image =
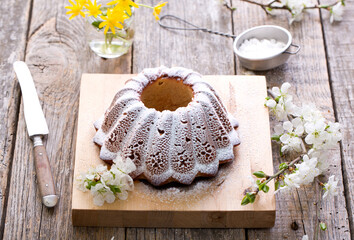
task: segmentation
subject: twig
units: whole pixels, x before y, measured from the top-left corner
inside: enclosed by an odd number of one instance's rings
[[[268,176],[266,181],[263,183],[267,184],[272,180],[275,178],[277,178],[279,176],[291,167],[293,166],[301,160],[305,154],[301,154],[301,155],[292,161],[283,169],[278,171],[278,172],[271,176]],[[258,187],[254,192],[256,195],[260,191]]]
[[[321,208],[322,194],[322,189],[320,189],[319,194],[319,200],[315,203],[316,207],[316,212],[315,216],[317,221],[316,222],[314,228],[314,240],[318,240],[319,230],[319,226],[320,220],[318,216],[319,216],[320,206]]]
[[[224,1],[223,5],[232,12],[236,10],[236,8],[235,7],[231,7],[229,3],[228,4],[226,0],[224,0]]]
[[[267,14],[269,14],[267,10],[267,8],[274,9],[282,10],[286,10],[290,12],[291,13],[292,11],[293,10],[286,5],[280,6],[272,6],[275,2],[280,3],[280,1],[276,0],[274,0],[266,4],[261,3],[251,0],[240,0],[251,4],[252,4],[260,6],[263,10],[265,10]],[[305,5],[304,10],[309,9],[322,9],[331,10],[329,9],[338,3],[338,1],[334,2],[334,3],[326,5],[320,5],[316,4],[312,6],[306,6]]]

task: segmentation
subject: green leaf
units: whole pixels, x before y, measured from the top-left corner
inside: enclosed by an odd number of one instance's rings
[[[261,183],[261,181],[257,179],[256,181],[256,185],[259,186]]]
[[[267,193],[269,190],[269,186],[265,184],[262,189],[263,192]]]
[[[275,181],[275,190],[278,190],[280,186],[280,182],[279,181]]]
[[[249,198],[248,200],[247,196],[244,196],[244,197],[241,202],[241,205],[244,206],[250,203]]]
[[[273,135],[271,138],[271,140],[280,141],[280,135]]]
[[[269,190],[269,186],[266,185],[266,183],[263,183],[259,185],[259,190],[265,192],[266,194]]]
[[[109,185],[109,187],[114,194],[118,193],[122,193],[121,192],[120,188],[116,185]]]
[[[102,29],[100,28],[99,27],[100,23],[102,23],[102,21],[96,21],[92,22],[92,25],[97,28]]]
[[[325,231],[327,228],[326,224],[324,222],[320,222],[320,225],[319,223],[321,230]]]
[[[254,175],[258,178],[265,178],[267,175],[262,171],[256,171],[258,172],[254,172],[253,175]]]
[[[248,192],[246,195],[246,196],[250,203],[254,203],[256,195],[254,194],[256,193],[252,193]]]
[[[95,181],[87,179],[84,181],[88,183],[87,184],[86,188],[90,190],[91,188],[92,187],[99,183],[101,183],[100,179],[99,181]]]
[[[287,169],[289,167],[287,163],[281,163],[279,166],[279,170]]]

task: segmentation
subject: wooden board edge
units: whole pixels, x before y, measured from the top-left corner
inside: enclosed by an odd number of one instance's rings
[[[173,212],[167,211],[136,211],[92,210],[82,210],[72,209],[72,220],[73,226],[107,227],[125,227],[164,228],[270,228],[274,226],[276,215],[276,210],[253,212],[255,211],[224,211],[220,212],[212,211],[177,211]],[[252,214],[252,218],[248,217]],[[191,222],[187,220],[191,218]]]

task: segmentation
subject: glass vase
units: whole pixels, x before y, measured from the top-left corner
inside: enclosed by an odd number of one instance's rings
[[[134,32],[134,12],[132,11],[131,17],[125,20],[123,24],[123,28],[115,28],[115,35],[109,28],[108,33],[104,34],[104,28],[99,29],[99,25],[100,19],[92,17],[88,17],[86,23],[86,38],[91,50],[99,56],[103,58],[116,58],[126,54],[129,50],[133,42]]]

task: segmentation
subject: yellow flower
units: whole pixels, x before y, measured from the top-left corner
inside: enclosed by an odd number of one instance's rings
[[[69,19],[70,20],[79,15],[79,14],[83,17],[85,17],[83,10],[82,12],[83,5],[81,5],[82,0],[78,2],[75,4],[70,0],[69,1],[72,6],[65,6],[67,7],[64,7],[68,9],[72,11],[69,11],[65,14],[72,14]]]
[[[105,26],[104,34],[106,34],[109,29],[109,27],[114,35],[115,33],[115,27],[119,28],[123,28],[122,22],[123,23],[125,19],[129,18],[121,9],[115,8],[112,10],[113,9],[108,9],[107,14],[107,16],[101,16],[101,17],[104,21],[100,23],[99,28],[103,28]]]
[[[120,8],[127,12],[128,15],[131,15],[131,6],[137,8],[139,8],[138,4],[137,4],[131,0],[114,0],[111,2],[107,3],[107,5],[112,5],[117,4],[116,7]]]
[[[84,6],[86,4],[88,0],[77,0],[78,3],[82,6]]]
[[[97,5],[96,0],[95,0],[93,4],[90,0],[87,4],[86,7],[88,11],[89,16],[94,16],[96,19],[98,15],[102,13],[101,9],[100,11],[101,4],[99,5]]]
[[[158,15],[160,14],[162,7],[166,5],[168,3],[166,2],[162,2],[162,1],[158,3],[153,9],[153,14],[155,17],[156,21],[160,20],[159,19],[159,16]]]

